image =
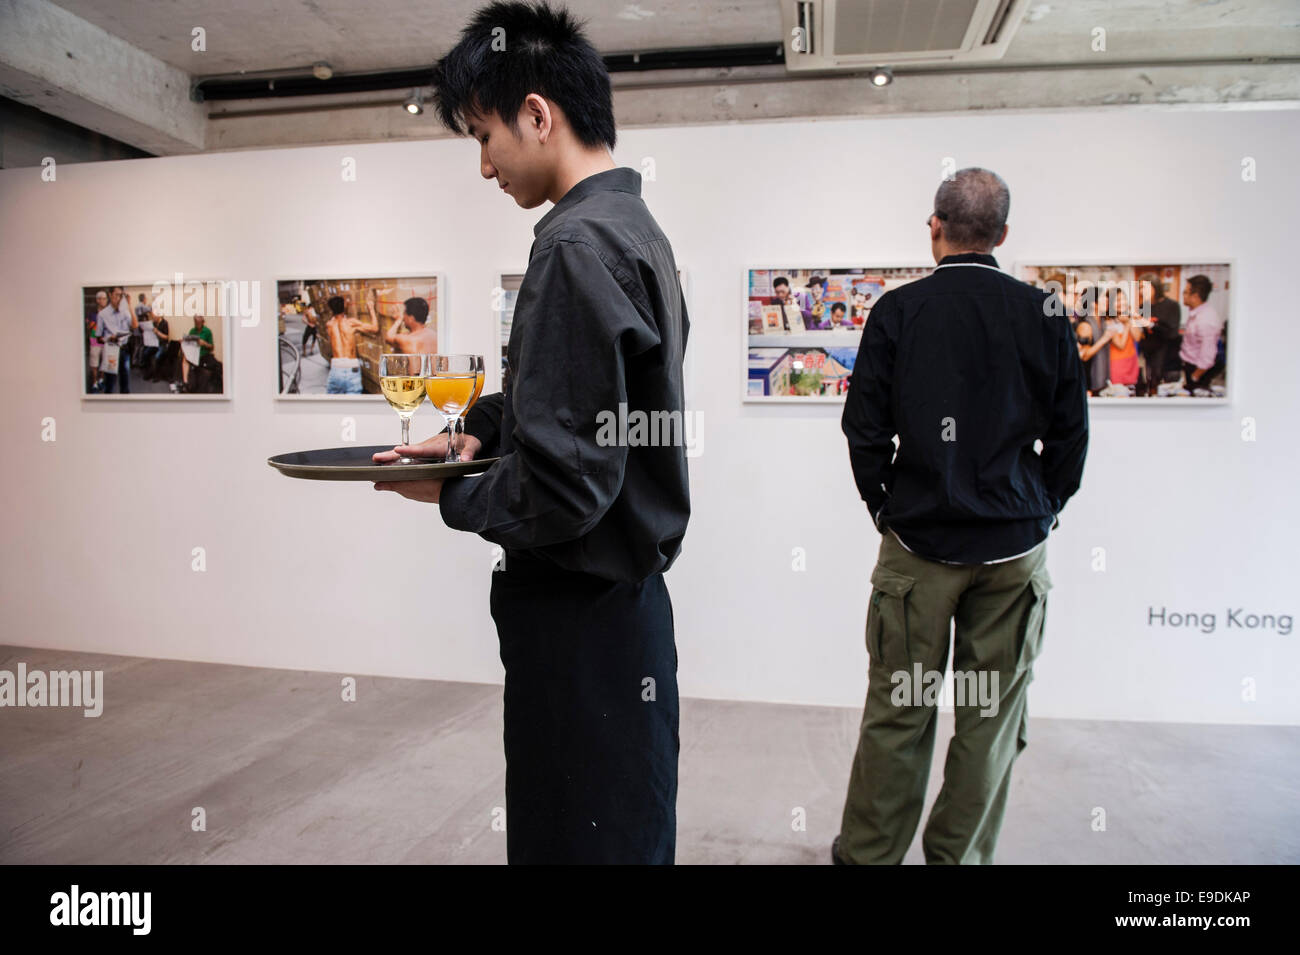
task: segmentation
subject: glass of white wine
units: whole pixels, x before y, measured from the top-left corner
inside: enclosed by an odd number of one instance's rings
[[[424,383],[431,402],[449,421],[447,462],[455,462],[459,458],[455,440],[460,417],[472,406],[481,391],[483,383],[483,356],[463,354],[445,355],[436,354],[430,356],[429,372]]]
[[[425,385],[430,369],[430,355],[382,354],[380,360],[380,383],[384,396],[400,417],[402,426],[401,445],[409,445],[409,421],[427,394]],[[418,463],[416,459],[404,455],[395,463],[402,464]]]

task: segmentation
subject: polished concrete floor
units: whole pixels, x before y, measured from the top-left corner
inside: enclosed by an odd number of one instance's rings
[[[492,826],[503,805],[504,761],[501,752],[501,687],[359,676],[355,704],[340,701],[340,675],[0,647],[0,670],[102,669],[107,692],[104,715],[88,720],[79,709],[0,708],[0,863],[499,863],[505,860],[505,834]],[[1300,855],[1300,728],[1031,720],[1028,747],[1017,764],[997,858],[998,863],[1298,863]],[[678,847],[679,863],[825,863],[838,823],[860,713],[842,708],[684,700],[682,712]],[[934,799],[952,722],[943,714],[928,798]],[[195,807],[206,815],[206,831],[192,831]],[[1096,806],[1105,810],[1105,831],[1093,830]],[[906,861],[922,862],[918,835]]]

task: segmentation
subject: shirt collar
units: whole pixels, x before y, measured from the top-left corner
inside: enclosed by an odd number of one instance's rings
[[[642,178],[640,173],[629,167],[618,167],[591,175],[575,184],[538,222],[533,229],[536,238],[548,225],[570,208],[588,196],[600,191],[626,192],[640,197]]]
[[[937,265],[972,264],[986,265],[994,268],[1001,269],[993,255],[984,253],[968,252],[944,256]]]

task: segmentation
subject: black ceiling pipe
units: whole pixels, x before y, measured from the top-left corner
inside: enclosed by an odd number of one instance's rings
[[[308,71],[294,75],[251,77],[214,77],[198,80],[192,87],[193,98],[198,101],[238,100],[346,94],[427,87],[432,76],[429,68],[336,75],[326,80],[318,79]],[[612,54],[603,58],[610,73],[679,69],[707,69],[784,64],[784,50],[780,43]]]

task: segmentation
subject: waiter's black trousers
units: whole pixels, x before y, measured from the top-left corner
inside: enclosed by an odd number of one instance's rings
[[[679,741],[677,665],[672,604],[661,573],[634,584],[613,582],[509,553],[504,568],[492,573],[491,612],[497,627],[505,673],[504,721],[507,851],[509,863],[603,863],[670,864],[674,861]]]

